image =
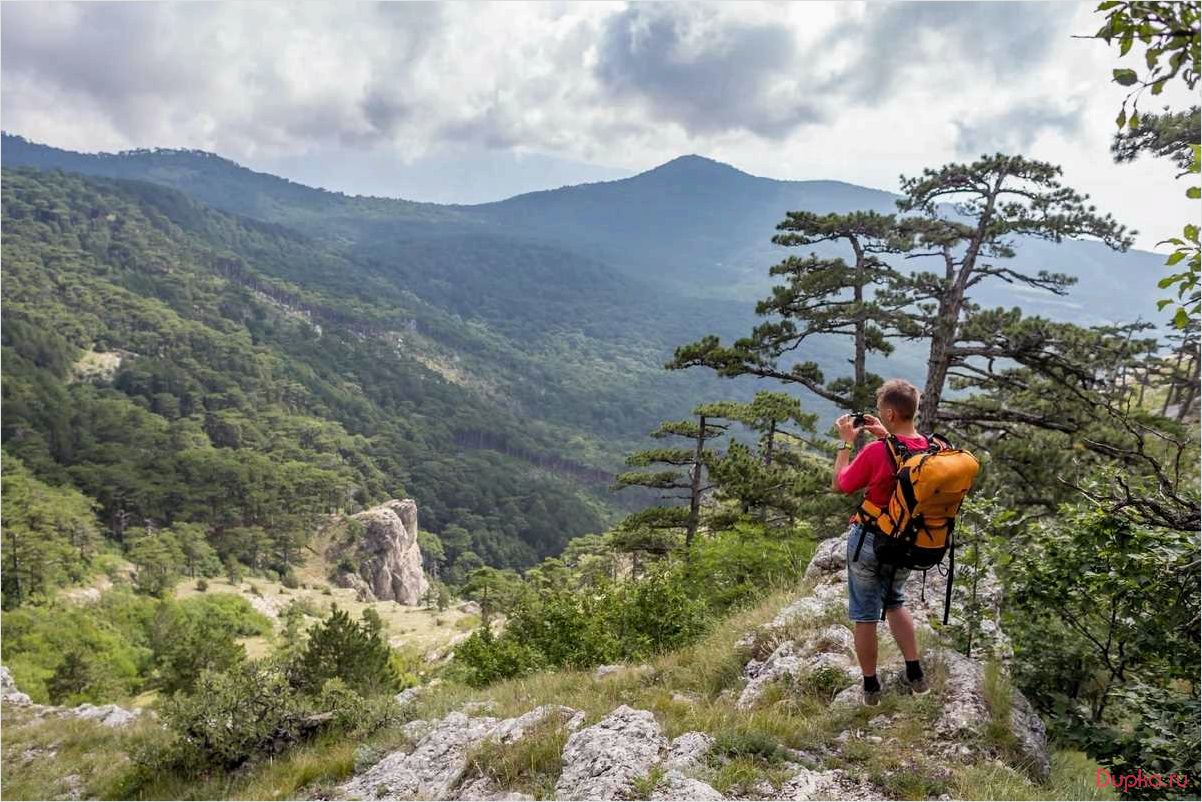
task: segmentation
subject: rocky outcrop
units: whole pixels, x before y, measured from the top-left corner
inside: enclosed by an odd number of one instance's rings
[[[780,611],[773,621],[743,639],[739,645],[745,648],[778,632],[836,619],[846,619],[847,539],[846,534],[820,542],[804,575],[803,584],[811,590]],[[1005,665],[1013,654],[1009,639],[999,625],[1002,599],[1001,585],[991,571],[985,568],[974,575],[974,570],[958,563],[949,623],[953,628],[970,626],[964,617],[965,611],[974,608],[979,611],[971,623],[973,631],[973,654],[995,656]],[[904,588],[906,603],[918,626],[933,634],[935,625],[942,621],[947,580],[937,568],[927,572],[912,571]]]
[[[18,689],[14,680],[9,670],[5,666],[0,666],[0,701],[16,705],[29,705],[32,703],[30,697]]]
[[[784,784],[774,798],[778,800],[873,800],[882,798],[881,792],[869,784],[852,778],[839,769],[824,771],[818,771],[803,769]]]
[[[139,707],[129,710],[113,704],[97,705],[86,703],[73,707],[63,707],[33,703],[29,696],[18,689],[8,669],[0,665],[0,700],[5,704],[21,708],[38,717],[46,717],[75,718],[96,721],[106,727],[115,728],[124,726],[136,721],[143,712]]]
[[[358,566],[358,575],[343,573],[334,580],[342,586],[354,588],[363,601],[380,600],[393,600],[406,605],[417,605],[428,590],[429,585],[422,569],[422,557],[417,538],[417,504],[411,499],[390,501],[357,514],[352,518],[363,525],[364,531],[361,541],[353,545],[352,559]]]
[[[549,720],[556,720],[569,730],[579,726],[584,713],[564,706],[546,705],[510,720],[484,716],[476,717],[460,712],[454,712],[436,722],[416,721],[405,724],[404,733],[417,741],[412,752],[398,751],[391,754],[338,788],[340,798],[361,799],[514,799],[522,796],[501,793],[478,778],[464,783],[471,753],[486,741],[511,744],[525,737],[535,727]]]
[[[884,772],[932,771],[934,780],[947,780],[956,768],[996,760],[985,731],[998,712],[983,664],[938,643],[947,639],[936,629],[943,598],[929,591],[924,602],[916,585],[907,599],[929,646],[923,658],[931,679],[932,695],[918,703],[899,703],[892,713],[860,718],[834,707],[861,704],[861,689],[851,630],[846,622],[846,541],[841,538],[821,544],[807,570],[803,595],[779,611],[774,619],[741,639],[744,684],[724,690],[712,704],[729,698],[736,710],[747,711],[769,704],[764,694],[772,685],[785,685],[784,694],[818,694],[833,701],[829,721],[847,729],[802,751],[778,743],[771,774],[732,789],[735,798],[786,800],[864,800],[884,798],[888,793],[860,774],[863,749],[894,750],[898,768]],[[668,741],[653,712],[620,705],[586,728],[584,712],[549,704],[511,719],[492,718],[496,702],[476,700],[438,721],[410,721],[401,729],[415,749],[390,755],[338,789],[346,797],[452,799],[526,799],[469,766],[478,746],[488,740],[503,745],[519,742],[545,721],[554,720],[568,732],[555,789],[556,798],[578,800],[648,799],[722,800],[724,795],[711,785],[734,754],[729,743],[715,750],[715,735],[693,730]],[[1020,692],[1012,691],[1007,705],[1009,728],[1032,775],[1046,778],[1049,764],[1044,725]],[[601,666],[590,678],[600,694],[619,691],[619,679],[638,676],[652,682],[656,669],[646,665]],[[877,669],[887,694],[908,691],[900,658],[885,656]],[[992,577],[982,576],[975,589],[987,612],[1001,604]],[[670,705],[700,705],[701,696],[672,692]],[[397,703],[411,707],[420,690],[402,692]],[[989,639],[992,645],[1006,644],[1005,634],[995,626]],[[932,753],[938,758],[931,769],[915,759]],[[921,737],[914,736],[914,716],[921,716]],[[774,697],[772,704],[790,704],[790,699]],[[735,721],[715,720],[724,729]]]
[[[563,771],[556,785],[557,798],[577,800],[609,800],[626,798],[635,780],[647,776],[669,747],[652,713],[622,705],[596,724],[575,733],[568,739],[563,752]]]
[[[669,770],[662,778],[649,797],[652,800],[722,800],[726,798],[711,786],[699,780],[691,778],[676,770]]]
[[[850,684],[835,696],[833,705],[859,706],[862,694],[850,630],[844,624],[821,624],[846,614],[846,537],[839,537],[820,543],[806,571],[804,583],[813,590],[781,610],[773,621],[744,637],[739,645],[752,651],[766,643],[775,647],[766,659],[748,661],[744,674],[747,680],[737,705],[743,709],[754,707],[768,685],[781,680],[793,681],[826,667],[846,673]],[[936,690],[942,707],[933,732],[939,742],[961,756],[971,755],[991,717],[983,664],[946,647],[930,648],[922,658],[931,675],[939,678]],[[1009,640],[999,625],[1002,589],[991,573],[957,578],[950,624],[964,626],[958,618],[971,600],[982,610],[974,632],[976,648],[1004,662],[1011,652]],[[1024,758],[1036,777],[1047,777],[1050,765],[1045,727],[1024,696],[1015,689],[1010,695],[1010,728]],[[922,572],[912,572],[905,589],[906,602],[919,628],[926,631],[926,642],[939,642],[935,627],[942,620],[945,580],[937,571],[929,571],[924,594]],[[882,661],[877,670],[886,692],[908,692],[902,664],[896,659]],[[807,787],[812,777],[797,785]]]

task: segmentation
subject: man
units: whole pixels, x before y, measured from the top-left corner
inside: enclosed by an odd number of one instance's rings
[[[892,634],[905,660],[907,681],[912,692],[921,695],[930,692],[921,668],[913,620],[904,605],[902,591],[910,571],[876,562],[872,531],[862,532],[865,538],[857,561],[852,560],[861,535],[862,525],[854,515],[847,539],[849,616],[854,622],[854,641],[856,654],[863,676],[864,705],[874,706],[880,703],[881,686],[877,676],[877,625],[883,609]],[[879,439],[869,444],[851,462],[850,457],[859,430],[853,425],[853,416],[849,414],[837,418],[836,425],[842,442],[835,461],[832,489],[848,494],[864,490],[866,499],[885,507],[894,489],[896,467],[884,439]],[[912,450],[926,449],[928,441],[913,427],[920,393],[912,383],[901,379],[891,379],[882,384],[876,394],[878,416],[865,415],[864,431],[881,438],[893,435]]]

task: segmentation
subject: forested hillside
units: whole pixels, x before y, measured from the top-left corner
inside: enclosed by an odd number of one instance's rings
[[[286,572],[320,515],[407,493],[421,498],[426,526],[436,533],[453,523],[467,536],[448,544],[447,563],[472,552],[492,565],[521,565],[558,551],[570,536],[601,529],[605,519],[604,480],[590,460],[603,464],[610,455],[582,444],[571,462],[555,443],[569,436],[510,411],[505,390],[456,367],[456,347],[488,349],[488,342],[457,320],[288,230],[213,213],[171,189],[37,171],[5,171],[3,179],[4,271],[4,449],[39,481],[75,487],[98,505],[99,525],[120,542],[126,527],[203,525],[219,557]],[[26,593],[51,579],[38,573],[62,569],[57,560],[33,555],[21,573],[6,572],[6,584],[22,579]],[[50,544],[29,543],[32,552]]]

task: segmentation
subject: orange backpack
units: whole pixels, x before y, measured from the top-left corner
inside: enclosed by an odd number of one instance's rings
[[[859,507],[859,520],[863,527],[852,561],[858,560],[866,531],[873,531],[875,556],[878,562],[898,567],[921,570],[926,571],[940,564],[945,554],[949,555],[944,621],[948,622],[954,567],[954,520],[979,470],[979,462],[969,451],[955,448],[942,436],[932,434],[927,438],[929,446],[922,450],[911,450],[892,434],[884,440],[896,467],[896,482],[892,496],[883,508],[865,499]]]

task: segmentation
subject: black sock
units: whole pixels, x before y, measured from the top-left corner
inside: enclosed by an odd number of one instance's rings
[[[879,692],[881,688],[879,681],[875,674],[870,676],[864,676],[863,679],[864,690],[868,692]]]
[[[906,669],[906,675],[908,680],[913,681],[920,680],[923,676],[923,671],[918,660],[909,661],[905,661]]]

